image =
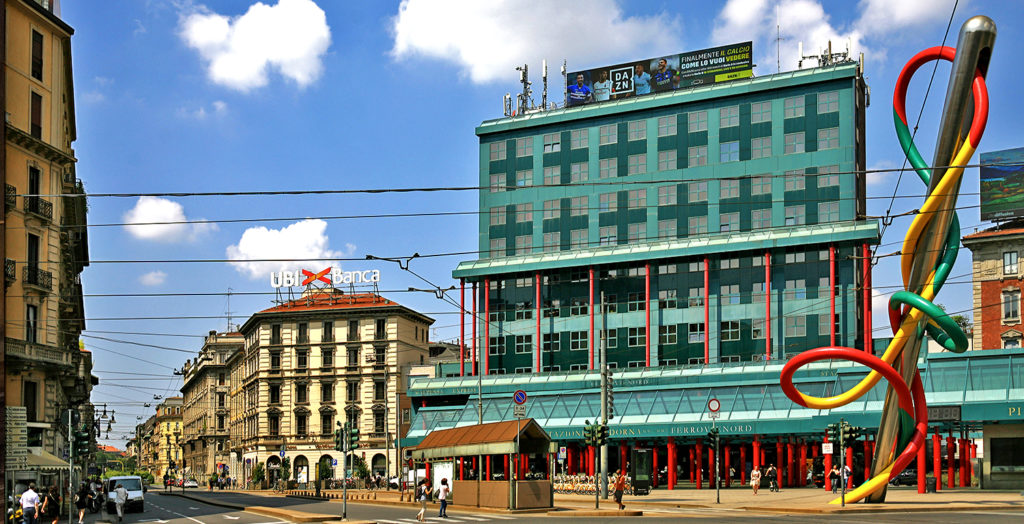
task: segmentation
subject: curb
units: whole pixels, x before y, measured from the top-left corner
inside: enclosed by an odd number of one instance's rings
[[[620,517],[624,516],[633,517],[638,517],[643,516],[643,511],[636,510],[565,510],[563,511],[548,511],[546,515],[553,517]]]
[[[737,509],[753,512],[767,513],[830,514],[884,513],[892,512],[907,513],[952,512],[968,511],[973,512],[1018,510],[1024,510],[1024,504],[1000,504],[998,505],[951,505],[931,507],[907,507],[891,505],[877,505],[854,507],[818,508],[796,507],[755,507],[745,506]]]
[[[321,522],[338,520],[338,515],[333,515],[319,514],[303,512],[292,510],[259,506],[245,506],[238,504],[221,501],[211,501],[201,497],[177,493],[163,493],[162,496],[174,496],[188,499],[210,505],[228,508],[266,516],[278,518],[294,522]]]

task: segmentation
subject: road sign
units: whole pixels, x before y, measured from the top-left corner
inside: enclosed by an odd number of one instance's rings
[[[828,442],[824,442],[826,443],[822,443],[822,454],[833,454],[833,444]]]
[[[279,456],[283,458],[284,457],[285,457],[286,452],[282,450],[282,451],[279,452]]]
[[[332,459],[332,466],[337,466],[338,464],[338,460],[336,459]]]
[[[514,402],[518,405],[521,405],[525,403],[527,399],[527,395],[525,391],[521,390],[518,390],[514,393],[513,398]]]
[[[565,460],[567,456],[567,448],[563,446],[559,447],[558,456],[557,455],[558,460]]]
[[[718,412],[721,407],[720,401],[716,398],[713,398],[708,401],[708,409],[712,412]]]
[[[721,415],[721,413],[717,411],[713,411],[708,413],[708,418],[711,419],[719,419]]]
[[[526,406],[521,404],[513,405],[514,411],[514,416],[517,418],[525,418],[526,414]]]

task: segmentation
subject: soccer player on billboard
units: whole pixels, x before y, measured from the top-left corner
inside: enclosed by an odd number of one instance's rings
[[[653,77],[654,85],[654,92],[660,92],[669,91],[676,88],[672,83],[673,78],[677,76],[677,72],[668,66],[668,61],[664,58],[660,58],[657,63],[657,68],[654,73]]]
[[[643,64],[637,64],[635,67],[635,73],[633,78],[636,95],[643,95],[651,93],[651,75],[645,72]]]
[[[600,74],[600,81],[593,83],[594,101],[606,101],[610,99],[611,89],[611,81],[607,70],[602,70]]]
[[[576,74],[576,83],[568,87],[568,105],[571,106],[579,105],[591,102],[593,98],[593,92],[585,83],[584,75],[581,73]]]

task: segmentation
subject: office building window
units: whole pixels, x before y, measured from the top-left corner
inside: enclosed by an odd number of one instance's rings
[[[739,160],[739,141],[732,141],[730,142],[724,142],[720,144],[720,163],[734,162]]]
[[[632,243],[646,240],[646,223],[630,223],[628,226],[628,241]]]
[[[582,196],[580,197],[574,197],[570,199],[570,216],[587,216],[588,196]]]
[[[818,144],[817,149],[820,150],[834,149],[839,147],[839,127],[831,127],[833,128],[819,129],[817,133]]]
[[[637,140],[642,140],[646,139],[646,121],[642,120],[632,121],[627,123],[628,135],[628,140],[632,141]]]
[[[688,202],[702,202],[708,200],[708,184],[705,180],[700,182],[690,182],[688,185]]]
[[[725,128],[739,125],[739,106],[728,106],[719,109],[720,117],[720,128]]]
[[[805,133],[801,131],[799,132],[784,134],[784,154],[804,153],[805,149],[804,141],[805,137]]]
[[[1020,290],[1011,290],[1002,292],[1003,316],[1004,320],[1020,319]]]
[[[629,347],[644,347],[646,344],[646,328],[642,327],[632,327],[627,329],[627,339]]]
[[[575,229],[570,231],[571,238],[570,239],[570,243],[572,248],[580,248],[585,247],[589,244],[589,240],[588,236],[589,232],[587,229]]]
[[[576,130],[572,130],[570,134],[571,144],[571,149],[583,149],[588,147],[588,129],[578,129]]]
[[[817,183],[818,187],[839,186],[839,177],[838,173],[839,169],[839,165],[832,165],[830,166],[823,166],[818,168],[818,176]]]
[[[559,218],[560,214],[560,200],[549,200],[543,202],[543,219],[554,219]]]
[[[514,335],[514,348],[516,354],[526,354],[531,352],[532,348],[532,335]]]
[[[689,113],[688,118],[688,132],[694,132],[705,131],[707,130],[708,114],[706,110],[702,111],[698,111]]]
[[[669,116],[661,117],[658,118],[658,137],[669,136],[673,136],[677,134],[677,118],[674,114]]]
[[[498,355],[505,355],[505,339],[502,335],[502,337],[490,337],[488,344],[488,354],[493,356]]]
[[[785,318],[785,337],[801,337],[806,336],[806,316],[789,316]]]
[[[551,133],[543,136],[543,152],[547,153],[560,152],[560,141],[561,133]]]
[[[617,193],[604,193],[599,195],[599,213],[608,212],[615,212],[617,209],[617,203],[618,197]]]
[[[793,279],[791,280],[786,280],[785,285],[784,298],[787,300],[799,300],[806,299],[806,279]]]
[[[677,289],[664,289],[658,291],[658,303],[660,309],[675,309],[677,306]]]
[[[504,225],[506,224],[506,206],[500,206],[489,209],[489,225],[493,226]]]
[[[494,258],[503,257],[507,255],[506,250],[506,238],[490,238],[490,247],[489,254],[490,258]]]
[[[658,170],[661,171],[673,170],[677,168],[677,151],[673,148],[672,150],[658,151]]]
[[[570,341],[569,349],[575,351],[588,349],[589,345],[588,331],[573,331],[569,333]]]
[[[560,351],[560,333],[550,333],[548,334],[542,334],[542,351],[547,352]]]
[[[516,255],[521,255],[528,254],[532,252],[532,235],[521,235],[515,237],[515,251]]]
[[[550,186],[557,185],[561,184],[561,179],[560,168],[557,166],[547,166],[549,167],[544,167],[543,171],[544,185]]]
[[[612,349],[617,348],[617,329],[610,329],[603,332],[604,338],[605,347],[608,349]]]
[[[646,189],[628,190],[627,197],[627,207],[630,209],[642,209],[646,207]]]
[[[640,311],[644,311],[646,308],[645,297],[644,293],[629,293],[627,297],[627,311],[631,312]]]
[[[771,227],[771,209],[755,209],[751,211],[751,229],[761,229]]]
[[[611,124],[599,127],[599,145],[613,144],[617,143],[617,132],[618,128],[616,124]]]
[[[532,156],[533,152],[533,137],[528,137],[526,138],[520,138],[516,139],[516,157],[527,157]]]
[[[708,230],[707,220],[707,216],[688,217],[688,235],[692,236],[695,235],[707,234]]]
[[[665,206],[676,205],[677,201],[677,190],[675,185],[670,186],[662,186],[658,187],[658,206]]]
[[[528,170],[522,170],[516,172],[516,187],[520,188],[534,185],[533,184],[532,175],[532,171]]]
[[[765,319],[753,319],[751,326],[751,335],[753,339],[765,339]]]
[[[739,180],[735,179],[722,179],[720,182],[720,199],[735,198],[739,198]]]
[[[789,206],[785,207],[785,226],[797,226],[805,224],[805,205],[798,205],[796,206]]]
[[[732,213],[724,213],[720,215],[720,232],[734,232],[739,230],[739,212],[734,212]]]
[[[516,222],[521,223],[527,223],[532,222],[533,214],[532,203],[523,203],[515,205],[516,218]]]
[[[838,111],[838,91],[829,91],[831,92],[819,93],[817,96],[817,113],[821,114]]]
[[[574,163],[570,165],[570,183],[578,183],[587,181],[589,173],[588,170],[588,164],[584,161],[579,163]]]
[[[690,323],[688,326],[688,343],[699,343],[704,342],[705,336],[705,327],[704,323]]]
[[[677,219],[658,220],[658,238],[663,240],[666,239],[673,239],[677,237]]]
[[[838,221],[840,217],[839,212],[839,202],[831,201],[833,202],[822,202],[818,204],[818,223],[829,223]]]
[[[785,191],[789,191],[804,190],[806,178],[803,171],[802,169],[786,171],[784,180],[785,182]]]
[[[617,226],[606,226],[599,229],[599,246],[609,246],[617,244]]]
[[[739,284],[720,285],[720,299],[723,304],[735,305],[741,303],[740,298]]]
[[[767,158],[771,156],[771,136],[767,137],[751,138],[751,159]]]
[[[806,253],[801,251],[794,252],[790,251],[785,253],[784,258],[784,262],[787,264],[802,263],[806,261]],[[827,250],[823,250],[825,255],[819,258],[822,260],[828,259]]]
[[[830,315],[826,313],[827,314],[818,314],[818,336],[826,336],[831,334],[829,320]]]
[[[505,189],[505,176],[504,172],[499,174],[492,174],[489,176],[490,184],[489,188],[491,193],[503,192]]]
[[[1018,252],[1015,251],[1003,252],[1003,275],[1015,275],[1019,272],[1018,259]]]
[[[705,144],[700,146],[693,146],[688,148],[688,166],[691,167],[707,166],[707,147]]]
[[[555,232],[543,233],[543,252],[554,252],[560,250],[561,243],[560,238],[560,232]]]
[[[771,192],[772,181],[770,175],[765,175],[761,176],[756,176],[752,178],[751,187],[751,195],[757,195],[770,194]]]
[[[801,117],[805,115],[805,107],[804,96],[801,95],[784,99],[784,118],[790,118]]]
[[[740,341],[740,321],[721,321],[721,333],[722,341]]]
[[[504,160],[506,157],[506,142],[503,140],[491,143],[489,146],[490,152],[490,161]]]
[[[659,327],[659,344],[664,345],[673,345],[678,343],[677,325],[664,325]]]
[[[641,174],[646,173],[647,154],[637,154],[635,155],[629,155],[627,159],[628,175]]]
[[[763,102],[756,102],[751,104],[751,123],[771,122],[771,101],[765,101]]]
[[[599,159],[599,178],[604,179],[617,177],[617,158]]]

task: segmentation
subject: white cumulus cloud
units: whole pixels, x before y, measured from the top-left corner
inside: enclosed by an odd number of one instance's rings
[[[955,0],[861,0],[857,6],[862,15],[856,24],[862,31],[873,36],[884,37],[887,33],[893,36],[898,36],[902,30],[915,26],[935,24],[948,21]],[[960,2],[960,9],[966,7],[967,2]]]
[[[135,238],[169,243],[195,240],[199,235],[217,229],[216,224],[202,223],[189,223],[190,220],[202,220],[187,218],[182,204],[166,199],[157,197],[143,196],[138,199],[135,206],[124,214],[123,219],[126,224],[125,229]]]
[[[571,70],[606,63],[613,57],[657,56],[662,53],[678,52],[681,47],[679,21],[664,14],[649,16],[625,16],[616,0],[590,0],[585,3],[542,0],[403,0],[392,22],[394,38],[393,57],[399,60],[422,56],[456,63],[473,83],[484,83],[516,76],[514,67],[526,63],[534,66],[545,58],[553,63],[556,78],[560,59],[567,58]]]
[[[344,256],[343,252],[329,249],[329,237],[326,233],[327,222],[319,219],[307,219],[287,226],[281,229],[270,229],[261,226],[247,229],[236,244],[227,247],[227,257],[238,272],[254,280],[268,278],[271,272],[283,270],[294,270],[302,266],[306,260],[313,267],[326,267],[331,264],[317,259],[338,258]],[[289,261],[267,261],[267,259],[289,259]],[[354,245],[346,244],[347,249],[354,249]]]
[[[182,18],[180,36],[188,46],[197,50],[207,65],[207,73],[211,81],[243,92],[268,84],[268,71],[275,71],[303,88],[318,79],[323,69],[322,58],[330,44],[330,31],[324,11],[311,0],[279,0],[274,6],[256,2],[242,15],[234,18],[213,12],[204,6],[199,6]]]
[[[228,108],[225,102],[218,100],[211,103],[209,111],[206,107],[201,106],[197,108],[180,107],[176,112],[179,117],[202,121],[211,116],[215,116],[219,117],[226,114]]]
[[[139,282],[145,286],[157,286],[162,285],[166,281],[167,275],[165,272],[159,270],[155,270],[144,274],[139,277]]]

